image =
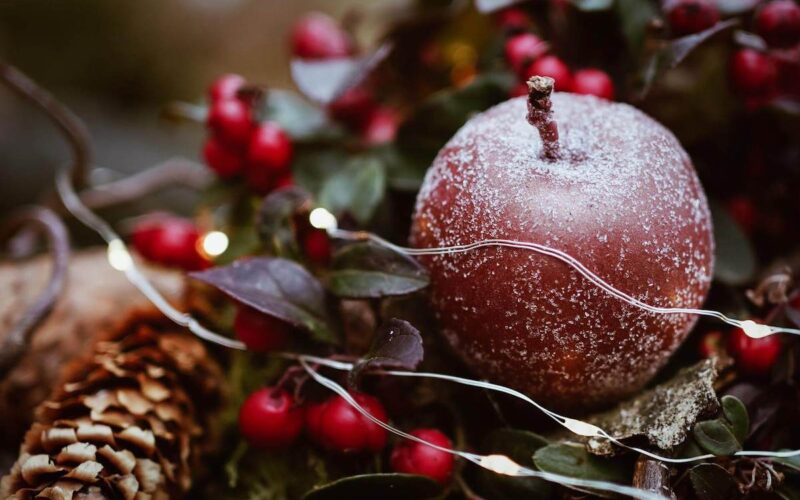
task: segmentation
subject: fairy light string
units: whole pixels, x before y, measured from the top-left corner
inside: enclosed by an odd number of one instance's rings
[[[409,256],[438,255],[467,252],[486,247],[504,247],[528,250],[556,258],[569,265],[597,286],[611,295],[632,305],[656,314],[694,314],[714,317],[729,324],[743,329],[748,336],[759,338],[778,333],[800,334],[800,330],[759,324],[752,321],[729,318],[720,312],[700,309],[656,307],[645,303],[617,289],[598,276],[573,257],[559,250],[535,243],[498,239],[483,240],[469,244],[421,249],[398,246],[372,233],[338,229],[335,216],[323,208],[316,208],[310,213],[309,220],[314,227],[326,230],[331,237],[352,241],[369,241]],[[231,349],[246,350],[244,344],[206,328],[191,315],[176,308],[159,292],[137,266],[124,241],[109,224],[85,205],[75,191],[68,169],[62,169],[56,176],[57,191],[66,209],[74,216],[104,239],[107,244],[107,257],[111,267],[120,272],[164,315],[177,324],[186,328],[199,338]],[[388,431],[406,439],[410,439],[465,459],[485,469],[501,474],[520,477],[533,477],[577,488],[587,488],[623,494],[645,499],[656,499],[664,497],[640,489],[608,482],[578,479],[531,469],[516,463],[505,455],[480,455],[442,447],[408,434],[374,418],[352,398],[342,386],[311,368],[308,362],[342,371],[352,371],[354,364],[302,354],[288,353],[275,353],[280,357],[297,361],[315,381],[337,393],[359,412]],[[498,384],[439,373],[386,370],[372,373],[393,376],[438,379],[506,394],[526,402],[545,414],[574,435],[606,439],[616,445],[660,461],[674,464],[687,463],[713,458],[711,454],[685,458],[673,458],[662,456],[644,449],[625,444],[593,424],[561,415],[545,407],[519,391]],[[743,450],[733,456],[773,458],[785,458],[800,456],[800,450],[776,452]]]

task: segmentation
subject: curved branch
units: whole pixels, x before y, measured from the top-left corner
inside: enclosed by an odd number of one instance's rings
[[[95,209],[134,201],[154,192],[175,185],[185,186],[195,189],[201,189],[206,187],[212,179],[208,169],[190,160],[179,158],[173,158],[138,173],[122,179],[86,189],[79,193],[80,198],[87,207]]]
[[[89,134],[85,124],[68,108],[35,82],[13,66],[5,63],[0,63],[0,80],[20,96],[38,106],[60,130],[70,143],[73,155],[72,174],[73,184],[82,188],[86,183],[88,165],[92,163],[92,155]]]
[[[0,241],[6,241],[18,231],[31,225],[37,226],[45,235],[49,244],[53,265],[48,283],[37,298],[12,328],[0,347],[0,379],[4,378],[7,373],[14,368],[26,351],[35,327],[48,315],[64,288],[70,252],[68,233],[62,220],[50,209],[34,205],[13,214],[4,227],[0,229]]]

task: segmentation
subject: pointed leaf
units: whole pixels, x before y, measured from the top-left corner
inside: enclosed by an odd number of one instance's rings
[[[324,290],[319,281],[300,265],[290,260],[278,258],[257,257],[238,260],[230,265],[192,273],[188,276],[213,286],[237,301],[309,332],[319,341],[328,342],[336,342],[336,337],[328,325]]]
[[[337,296],[351,298],[375,298],[408,294],[425,288],[429,283],[429,277],[425,269],[414,259],[374,243],[359,243],[346,246],[336,253],[333,260],[332,271],[327,277],[328,288]]]
[[[575,6],[576,9],[586,12],[602,11],[610,9],[614,5],[614,0],[570,0],[570,3]]]
[[[708,452],[718,456],[727,456],[731,455],[737,451],[741,450],[741,445],[726,422],[720,419],[698,422],[693,429],[694,436],[700,446]]]
[[[257,227],[259,236],[271,254],[278,256],[292,257],[300,254],[297,242],[295,223],[295,217],[300,213],[310,211],[312,203],[311,195],[306,191],[298,186],[293,186],[274,191],[264,198],[258,213]]]
[[[716,464],[704,463],[693,467],[690,471],[690,479],[694,490],[699,500],[726,500],[732,497],[736,487],[736,483],[733,477],[722,467]]]
[[[641,51],[646,31],[648,26],[651,21],[659,16],[659,12],[656,6],[653,2],[637,0],[616,0],[615,5],[615,11],[620,23],[622,32],[625,37],[629,52],[637,56]]]
[[[361,374],[366,370],[385,369],[391,369],[414,370],[423,359],[424,353],[422,338],[418,330],[408,322],[400,319],[393,318],[379,327],[374,341],[369,353],[357,362],[350,374],[350,385],[355,386]]]
[[[351,476],[343,478],[313,489],[304,496],[304,500],[339,500],[343,499],[354,500],[397,500],[418,499],[422,500],[435,497],[440,493],[441,487],[433,480],[425,476],[406,474],[382,473],[384,474],[370,474]]]
[[[751,280],[756,270],[756,261],[755,254],[749,241],[736,223],[720,205],[712,202],[710,205],[713,221],[715,245],[716,251],[714,277],[722,283],[735,286],[743,284]]]
[[[322,136],[337,136],[337,125],[330,121],[324,109],[309,102],[294,92],[277,89],[271,89],[266,93],[266,98],[262,100],[260,114],[264,119],[276,122],[296,141],[300,141],[318,138]]]
[[[553,488],[551,483],[535,478],[517,478],[491,472],[484,469],[479,469],[479,476],[482,492],[490,498],[502,500],[509,500],[521,498],[550,498]],[[537,450],[549,444],[545,438],[534,433],[526,431],[513,429],[496,429],[484,441],[482,449],[486,454],[504,454],[519,464],[530,467],[534,465],[532,457]]]
[[[533,456],[534,463],[540,470],[576,478],[599,480],[625,484],[629,482],[632,473],[630,464],[618,459],[605,459],[589,454],[583,445],[569,443],[559,443],[546,446],[537,450]]]
[[[730,395],[726,395],[721,398],[722,409],[726,419],[730,422],[733,433],[739,443],[743,444],[749,433],[750,423],[748,412],[744,404],[737,398]]]
[[[375,157],[366,156],[353,159],[343,168],[328,178],[323,185],[319,194],[319,203],[333,213],[338,214],[345,212],[350,213],[360,224],[366,224],[371,218],[375,210],[384,197],[386,184],[386,174],[383,164]]]

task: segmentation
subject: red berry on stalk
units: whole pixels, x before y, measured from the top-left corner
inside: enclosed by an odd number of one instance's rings
[[[224,74],[216,79],[209,88],[208,93],[211,102],[236,98],[238,91],[247,83],[244,77],[236,74]]]
[[[306,421],[309,437],[319,445],[331,451],[343,453],[378,452],[382,450],[386,444],[387,438],[386,430],[362,414],[340,396],[335,396],[317,405],[313,405],[308,411]],[[370,414],[385,423],[388,419],[382,404],[375,398],[366,394],[354,392],[349,392],[355,401]]]
[[[220,178],[227,179],[238,175],[243,172],[244,165],[244,161],[240,152],[230,148],[213,136],[207,139],[203,149],[203,155],[205,160],[208,165]]]
[[[305,256],[312,262],[318,265],[327,265],[330,260],[331,254],[331,244],[329,236],[325,230],[313,228],[307,231],[302,238],[302,245]]]
[[[294,56],[307,59],[326,59],[347,57],[353,53],[353,45],[350,36],[340,27],[336,21],[326,14],[319,12],[312,12],[299,19],[294,25],[291,36],[292,52]]]
[[[772,335],[758,339],[750,337],[740,327],[729,332],[728,347],[729,352],[736,361],[737,368],[743,373],[754,376],[766,376],[770,374],[773,366],[780,356],[782,348],[781,341],[777,335]]]
[[[567,65],[558,57],[551,55],[547,55],[536,60],[528,67],[525,73],[525,79],[535,76],[544,76],[552,78],[555,82],[554,90],[560,92],[571,92],[573,85],[573,76]]]
[[[253,131],[247,151],[247,165],[246,172],[248,185],[257,192],[266,193],[273,189],[277,180],[287,173],[291,160],[293,150],[291,140],[284,130],[274,122],[264,122]]]
[[[207,125],[215,136],[220,140],[231,146],[238,147],[246,145],[249,139],[253,129],[253,124],[250,110],[247,104],[236,98],[230,98],[217,101],[211,105],[207,119]]]
[[[132,243],[134,247],[142,256],[151,261],[165,266],[176,267],[188,271],[204,269],[210,265],[209,261],[199,250],[200,231],[192,221],[177,217],[169,216],[147,219],[140,222],[132,230]]]
[[[547,50],[547,44],[537,36],[531,33],[520,33],[509,38],[505,44],[505,57],[508,63],[515,72],[522,73],[529,64],[544,54]]]
[[[238,339],[242,341],[249,350],[256,352],[269,352],[282,349],[287,343],[291,326],[281,320],[268,315],[247,306],[240,305],[234,320],[234,330]]]
[[[396,136],[399,126],[399,121],[395,112],[391,109],[384,107],[380,107],[373,110],[368,116],[361,129],[361,136],[364,142],[371,145],[383,144],[394,140]]]
[[[332,118],[353,127],[356,127],[362,124],[376,107],[377,105],[371,91],[363,85],[348,89],[331,103],[328,106],[328,112]]]
[[[717,355],[721,352],[723,344],[723,333],[720,331],[714,330],[703,333],[698,348],[698,353],[701,358],[708,358],[712,356]]]
[[[760,8],[756,17],[756,23],[757,31],[771,47],[788,48],[800,43],[800,7],[792,0],[776,0],[767,3]]]
[[[392,470],[399,473],[417,474],[427,476],[442,484],[446,484],[449,480],[452,473],[454,460],[453,455],[424,444],[409,440],[404,440],[393,449],[390,459]],[[452,449],[452,442],[446,435],[436,429],[418,429],[408,433],[418,438],[444,448]]]
[[[592,68],[588,68],[577,71],[574,75],[573,79],[572,92],[577,94],[592,95],[609,100],[613,100],[615,96],[615,92],[613,82],[607,73],[601,70]]]
[[[739,92],[747,96],[766,96],[774,92],[778,77],[776,64],[768,55],[750,48],[745,48],[737,51],[732,55],[730,66],[730,73],[733,86]]]
[[[668,18],[670,26],[674,34],[679,35],[686,35],[696,33],[709,28],[718,22],[720,17],[719,11],[715,3],[710,0],[668,0],[663,6]]]
[[[268,387],[254,392],[248,397],[240,408],[239,417],[239,429],[244,438],[254,447],[263,448],[283,448],[291,444],[298,437],[302,430],[304,420],[302,407],[296,406],[292,395],[278,388]]]

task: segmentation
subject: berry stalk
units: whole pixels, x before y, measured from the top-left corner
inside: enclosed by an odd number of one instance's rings
[[[545,159],[552,161],[559,159],[560,155],[558,137],[558,128],[552,112],[552,103],[550,98],[554,85],[554,81],[551,77],[533,76],[527,81],[528,91],[528,108],[527,121],[538,130],[543,144],[542,152]]]

